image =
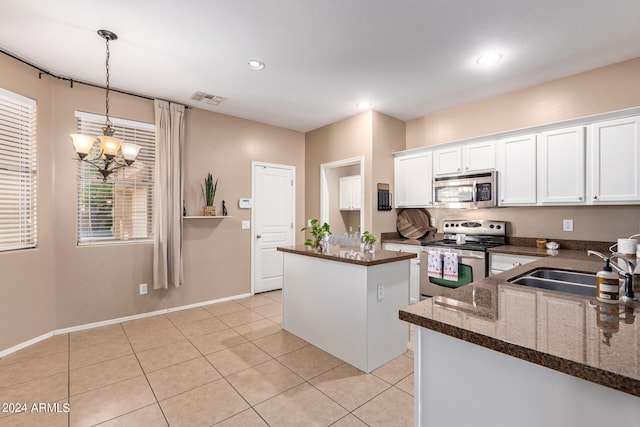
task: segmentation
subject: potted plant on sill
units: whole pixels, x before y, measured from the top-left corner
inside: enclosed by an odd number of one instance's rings
[[[213,205],[217,188],[218,181],[217,178],[214,184],[213,179],[211,172],[210,174],[209,172],[207,177],[204,181],[204,185],[201,184],[202,195],[206,206],[203,207],[203,216],[216,216],[216,211],[215,206]]]
[[[314,251],[319,252],[326,252],[326,241],[323,239],[327,236],[331,235],[330,227],[329,224],[325,223],[321,226],[318,225],[319,222],[316,218],[311,221],[311,226],[302,228],[301,231],[305,231],[310,230],[312,237],[311,239],[307,239],[304,243],[304,245],[311,247]]]

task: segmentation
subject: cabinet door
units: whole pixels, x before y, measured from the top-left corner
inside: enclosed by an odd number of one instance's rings
[[[434,161],[434,175],[440,175],[453,174],[462,172],[462,148],[458,146],[433,151]]]
[[[586,345],[585,334],[585,302],[551,295],[545,292],[538,292],[537,303],[537,349],[560,357],[583,363],[585,362]],[[567,334],[562,328],[560,333],[557,325],[569,326],[573,329],[573,334]]]
[[[498,336],[503,340],[525,347],[532,348],[536,348],[537,339],[536,312],[536,292],[529,289],[519,289],[515,287],[499,286],[499,318],[504,320],[497,325],[498,329]]]
[[[463,146],[463,166],[464,172],[473,172],[482,170],[495,169],[495,141],[488,141],[486,142],[470,144]]]
[[[640,202],[640,117],[636,117],[606,121],[593,124],[590,141],[589,160],[590,168],[589,172],[591,185],[590,190],[590,203]]]
[[[499,185],[498,188],[500,194],[499,205],[535,205],[537,200],[536,189],[536,139],[535,135],[526,135],[521,137],[516,137],[503,140],[497,141],[496,146],[497,151],[496,155]]]
[[[356,210],[361,210],[361,176],[357,175],[352,177],[351,184],[351,209]]]
[[[340,210],[352,210],[352,177],[341,177],[339,180],[339,202]]]
[[[394,204],[396,208],[413,207],[428,207],[432,205],[433,171],[431,151],[423,153],[397,157],[394,159],[395,189],[395,199]]]
[[[538,134],[537,141],[538,167],[537,166],[539,201],[542,204],[563,203],[561,204],[584,203],[585,199],[585,134],[583,125],[577,127],[561,129]]]

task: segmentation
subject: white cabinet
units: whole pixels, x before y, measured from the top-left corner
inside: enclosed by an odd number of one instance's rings
[[[540,257],[495,253],[489,253],[489,261],[490,275],[494,275],[531,262],[538,260]]]
[[[525,135],[523,136],[496,141],[496,163],[499,183],[498,188],[500,194],[499,205],[535,205],[537,200],[536,187],[536,135]]]
[[[415,245],[391,243],[382,243],[382,250],[414,253],[418,256],[410,260],[409,290],[410,304],[416,303],[420,301],[420,260],[421,246]]]
[[[399,156],[395,157],[394,162],[395,188],[395,196],[394,207],[401,208],[431,207],[433,198],[433,175],[432,154],[431,151]]]
[[[434,176],[461,173],[462,171],[462,147],[458,146],[457,146],[436,150],[433,153],[434,165]]]
[[[360,210],[361,206],[361,177],[358,175],[342,177],[339,180],[339,192],[340,194],[339,201],[340,210]]]
[[[585,200],[585,133],[583,125],[540,133],[537,137],[537,150],[538,162],[537,166],[538,186],[538,200],[540,204],[582,204]]]
[[[491,169],[495,168],[495,141],[485,141],[487,142],[476,143],[464,145],[462,148],[463,168],[465,173]]]
[[[589,202],[596,204],[612,204],[626,202],[640,202],[640,116],[593,123],[589,147],[589,173],[590,181]]]
[[[491,169],[495,169],[495,150],[494,141],[484,141],[486,142],[475,143],[458,146],[449,147],[433,151],[434,159],[434,175],[438,176],[441,175],[465,173]]]

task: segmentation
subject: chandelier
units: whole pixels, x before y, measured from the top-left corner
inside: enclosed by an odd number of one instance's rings
[[[113,40],[117,40],[117,35],[111,31],[105,30],[98,30],[98,34],[106,40],[106,95],[105,99],[106,111],[106,118],[105,127],[102,128],[103,135],[97,137],[79,134],[71,134],[72,142],[75,150],[78,156],[77,160],[86,162],[98,169],[102,176],[104,181],[116,170],[124,167],[131,166],[137,158],[140,148],[137,144],[123,142],[122,140],[114,136],[115,130],[109,116],[109,93],[110,89],[109,70],[109,61],[110,55],[109,42]],[[100,154],[96,155],[89,155],[95,143],[99,143],[100,147]]]

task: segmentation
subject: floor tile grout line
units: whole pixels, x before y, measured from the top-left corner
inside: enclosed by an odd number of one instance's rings
[[[155,399],[155,403],[161,411],[162,415],[166,422],[169,427],[170,425],[169,421],[159,401],[155,391],[151,385],[148,377],[138,357],[138,354],[134,351],[133,353],[138,365],[144,376],[148,386]],[[129,338],[123,326],[124,333],[125,331],[125,336],[127,336],[127,341]],[[141,407],[136,410],[142,409]],[[129,345],[131,346],[130,340]]]

